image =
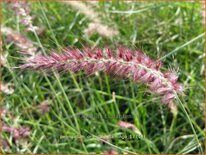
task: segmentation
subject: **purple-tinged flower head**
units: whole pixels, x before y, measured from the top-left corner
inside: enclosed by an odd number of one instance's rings
[[[6,35],[7,39],[7,42],[12,43],[13,43],[20,49],[20,53],[24,54],[27,58],[28,59],[29,59],[37,55],[38,54],[37,51],[37,47],[34,46],[33,42],[23,35],[11,29],[12,28],[4,27],[2,25],[1,30],[1,32]]]
[[[124,128],[131,129],[136,132],[137,131],[138,131],[137,127],[135,125],[128,122],[123,121],[119,121],[117,124],[118,126]]]
[[[132,130],[140,136],[142,137],[142,135],[140,131],[134,124],[127,122],[123,121],[119,121],[117,124],[118,126],[122,128],[131,129]]]
[[[23,69],[29,68],[35,70],[49,70],[53,69],[58,71],[62,71],[67,70],[74,72],[84,71],[88,75],[92,74],[98,71],[103,71],[109,74],[124,78],[130,78],[134,81],[148,85],[151,91],[160,96],[162,96],[162,102],[165,104],[171,104],[175,98],[175,93],[183,93],[183,86],[177,82],[178,76],[175,72],[168,72],[164,73],[160,71],[162,64],[160,61],[153,60],[142,52],[138,50],[132,51],[126,48],[118,48],[114,53],[110,48],[102,49],[97,48],[93,49],[85,48],[82,52],[78,49],[66,49],[61,53],[53,53],[49,56],[44,56],[40,55],[31,60],[28,60],[26,64],[19,66]]]
[[[12,138],[13,137],[15,141],[26,137],[30,135],[30,128],[26,127],[18,127],[20,128],[12,127],[7,126],[9,125],[3,124],[2,129],[2,131],[6,132],[10,134],[11,134]]]
[[[17,1],[15,2],[11,2],[9,6],[13,9],[16,15],[20,16],[20,23],[25,26],[26,26],[28,31],[34,31],[38,29],[38,27],[33,25],[33,18],[30,14],[30,8],[27,2],[23,1]]]

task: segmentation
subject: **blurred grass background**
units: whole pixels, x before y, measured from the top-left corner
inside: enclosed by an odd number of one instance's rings
[[[5,36],[2,36],[3,42],[3,52],[6,56],[8,62],[7,67],[2,68],[2,80],[14,84],[15,92],[11,95],[2,94],[3,100],[3,107],[16,115],[15,123],[29,126],[32,131],[29,137],[29,144],[23,148],[15,145],[12,146],[11,153],[54,153],[58,154],[63,153],[103,153],[109,149],[113,149],[120,153],[183,153],[201,153],[198,145],[194,137],[189,121],[184,112],[179,106],[179,102],[176,102],[178,107],[178,114],[173,127],[171,128],[173,116],[169,109],[160,103],[160,98],[147,92],[144,85],[137,84],[127,79],[121,79],[112,77],[102,73],[87,77],[82,73],[74,74],[68,72],[60,74],[56,73],[39,73],[31,71],[24,71],[12,68],[22,63],[22,56],[17,51],[19,50],[12,44],[6,43]],[[154,59],[163,58],[164,65],[163,70],[174,69],[179,71],[179,81],[186,86],[185,96],[179,96],[190,117],[196,132],[202,148],[204,151],[204,95],[205,91],[204,84],[204,36],[197,37],[204,34],[204,23],[202,15],[202,5],[198,2],[160,2],[156,3],[142,2],[118,2],[114,1],[108,2],[100,1],[97,5],[92,7],[101,15],[103,23],[110,26],[116,26],[120,33],[116,36],[112,38],[104,38],[97,34],[87,37],[83,32],[90,22],[85,16],[69,6],[59,2],[31,2],[32,15],[36,16],[34,24],[45,28],[45,32],[42,36],[38,36],[41,43],[46,53],[66,47],[82,48],[85,46],[109,47],[114,48],[120,46],[124,46],[134,49],[139,49],[143,51]],[[24,32],[22,26],[18,22],[18,17],[14,16],[13,11],[9,9],[6,3],[3,3],[3,16],[2,25],[9,27],[29,37],[37,47],[42,47],[32,32]],[[143,136],[138,138],[136,133],[131,130],[125,129],[121,129],[116,123],[121,120],[135,124]],[[43,115],[36,113],[34,106],[48,99],[51,103],[49,112]],[[99,138],[106,135],[114,137],[109,142],[105,143],[101,142]],[[134,138],[121,138],[125,135],[132,135]],[[3,135],[11,142],[9,135]],[[128,118],[115,117],[115,116],[128,116]],[[194,43],[189,41],[194,39]],[[171,54],[174,49],[178,49]]]

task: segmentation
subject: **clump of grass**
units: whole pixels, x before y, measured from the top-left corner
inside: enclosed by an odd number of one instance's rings
[[[19,61],[24,55],[17,54],[15,46],[9,42],[2,44],[7,63],[2,70],[2,80],[6,83],[14,83],[15,93],[9,95],[3,94],[3,107],[17,116],[14,122],[9,118],[5,119],[11,128],[15,124],[15,128],[28,126],[31,130],[30,134],[27,138],[28,144],[21,146],[12,144],[12,135],[8,133],[2,133],[7,141],[2,141],[6,147],[6,153],[54,153],[58,154],[79,153],[85,154],[90,153],[136,153],[140,154],[181,153],[202,153],[204,148],[204,114],[204,53],[204,32],[202,24],[201,7],[198,2],[190,3],[183,2],[179,3],[141,3],[107,2],[101,1],[95,6],[99,13],[104,14],[105,18],[101,18],[101,22],[106,23],[112,22],[118,26],[119,35],[114,38],[108,38],[97,35],[88,38],[84,34],[85,26],[93,22],[79,11],[74,11],[63,3],[39,2],[31,3],[31,15],[39,16],[34,20],[34,25],[40,25],[46,27],[44,37],[39,37],[37,32],[32,33],[25,31],[25,27],[20,21],[22,17],[13,15],[11,9],[3,8],[4,19],[2,24],[6,27],[11,27],[15,31],[29,38],[35,46],[41,47],[42,52],[46,53],[57,46],[59,50],[66,45],[81,49],[83,45],[100,47],[122,45],[131,48],[141,49],[151,57],[163,60],[165,65],[161,67],[161,72],[165,73],[170,65],[174,68],[178,65],[180,75],[178,80],[188,87],[184,97],[178,99],[178,114],[174,116],[164,107],[159,102],[159,96],[148,95],[146,88],[127,78],[121,78],[117,80],[108,76],[104,73],[100,74],[95,72],[95,76],[85,78],[84,74],[63,73],[60,77],[56,72],[49,74],[43,72],[43,76],[32,71],[24,72],[12,67],[19,65]],[[52,101],[48,112],[48,104],[42,104],[48,98]],[[120,135],[132,136],[134,139],[121,139]],[[121,127],[117,123],[121,121],[127,122],[125,127]],[[143,136],[136,136],[137,132],[133,131],[136,127]],[[111,137],[109,140],[100,137]],[[36,106],[32,103],[42,103]],[[117,57],[114,51],[114,58]]]

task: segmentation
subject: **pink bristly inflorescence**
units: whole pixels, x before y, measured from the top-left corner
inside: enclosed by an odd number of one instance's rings
[[[18,140],[26,137],[29,136],[30,132],[30,128],[26,127],[18,127],[20,128],[12,127],[7,126],[9,125],[3,124],[2,129],[3,131],[11,134],[15,141],[16,141]]]
[[[30,10],[29,3],[25,1],[15,1],[13,2],[9,2],[9,5],[11,9],[15,11],[15,15],[19,16],[20,18],[20,23],[25,26],[26,26],[28,32],[29,31],[34,31],[39,29],[39,27],[33,25],[33,18],[30,14],[31,8]]]
[[[61,53],[53,53],[49,56],[38,56],[31,60],[28,60],[26,64],[21,65],[20,68],[26,69],[27,68],[35,70],[47,70],[53,69],[58,71],[67,70],[74,72],[84,71],[89,75],[95,72],[100,71],[104,71],[110,74],[120,77],[127,78],[131,78],[133,81],[143,83],[149,86],[151,92],[153,92],[158,95],[162,96],[162,103],[167,104],[172,104],[176,93],[183,93],[183,86],[177,82],[178,77],[175,72],[161,72],[161,68],[162,64],[160,61],[155,61],[153,60],[142,52],[138,50],[132,51],[126,48],[117,48],[114,53],[110,48],[100,49],[92,49],[86,48],[81,51],[78,49],[66,49]]]

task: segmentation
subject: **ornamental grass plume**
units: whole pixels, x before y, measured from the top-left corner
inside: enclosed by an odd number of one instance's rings
[[[34,70],[52,70],[63,71],[68,70],[74,72],[84,71],[88,76],[98,71],[103,71],[109,74],[124,78],[131,78],[133,81],[145,84],[149,86],[150,91],[162,97],[162,103],[166,104],[170,106],[172,105],[175,98],[175,93],[183,93],[183,86],[177,82],[178,76],[175,72],[161,72],[161,61],[155,61],[150,58],[142,52],[138,50],[132,51],[126,48],[117,48],[116,52],[112,52],[111,48],[99,49],[100,48],[93,49],[85,48],[82,52],[78,49],[66,49],[61,53],[53,53],[49,56],[44,56],[40,55],[31,60],[28,60],[26,64],[21,65],[20,68],[24,69],[28,68]]]
[[[81,13],[83,14],[92,21],[95,22],[100,23],[101,21],[98,14],[90,7],[84,3],[80,1],[61,1],[64,3],[69,5],[80,12]]]
[[[89,23],[88,27],[85,29],[84,28],[84,32],[87,36],[91,36],[92,34],[97,33],[104,37],[109,37],[107,38],[115,36],[119,33],[116,29],[112,28],[110,28],[107,26],[100,23],[94,23],[96,22],[92,23],[94,22],[90,23]]]
[[[115,36],[119,34],[119,31],[114,27],[110,27],[102,23],[100,16],[100,14],[99,14],[95,11],[88,5],[80,1],[61,1],[69,5],[80,12],[81,13],[85,15],[91,22],[88,26],[84,31],[84,32],[87,36],[91,36],[92,34],[97,33],[102,36],[105,37],[111,37]]]
[[[28,2],[24,1],[14,1],[16,2],[11,2],[9,3],[9,7],[14,10],[15,14],[16,15],[20,17],[20,23],[25,26],[26,26],[28,32],[29,31],[36,31],[40,28],[38,27],[33,25],[33,19],[34,19],[30,14],[30,10],[31,12]]]
[[[6,36],[7,42],[13,43],[20,49],[20,53],[25,54],[23,55],[27,56],[27,59],[33,58],[34,56],[38,55],[37,50],[38,52],[38,48],[34,46],[32,41],[23,35],[15,31],[10,28],[1,26],[1,30],[2,34],[4,34]]]
[[[117,124],[118,126],[124,128],[131,129],[136,132],[140,132],[135,125],[128,122],[123,121],[119,121]]]
[[[28,127],[18,127],[20,128],[12,127],[7,126],[9,125],[3,124],[2,129],[2,131],[6,132],[10,134],[11,134],[15,141],[20,140],[18,139],[24,138],[30,135],[30,128]]]
[[[2,142],[2,150],[4,150],[6,152],[10,152],[14,147],[15,145],[15,148],[20,149],[25,151],[24,149],[29,146],[29,139],[28,139],[31,133],[31,131],[30,127],[18,124],[19,117],[17,116],[15,116],[15,114],[4,108],[2,108],[0,109],[0,113],[2,128],[2,138],[1,136]],[[9,142],[7,136],[5,135],[9,135]]]
[[[127,122],[123,121],[119,121],[117,124],[118,126],[122,128],[131,129],[132,130],[140,136],[142,137],[142,133],[140,131],[134,124]]]

